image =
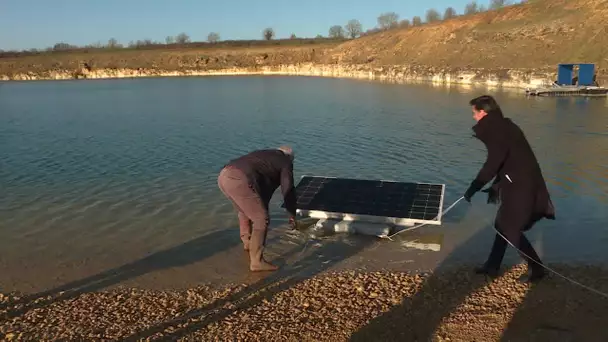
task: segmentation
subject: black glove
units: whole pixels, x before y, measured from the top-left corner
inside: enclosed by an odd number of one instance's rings
[[[491,204],[495,204],[499,202],[499,191],[493,186],[483,190],[481,191],[489,194],[488,195],[487,203]]]
[[[476,179],[470,184],[470,186],[469,187],[463,196],[466,201],[470,203],[472,198],[475,193],[482,189],[482,188],[484,184]]]

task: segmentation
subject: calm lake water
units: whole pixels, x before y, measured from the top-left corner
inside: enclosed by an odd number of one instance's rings
[[[2,83],[0,88],[0,290],[36,291],[84,279],[91,290],[119,284],[135,284],[153,287],[182,287],[204,282],[241,281],[248,276],[246,257],[240,249],[236,216],[217,187],[216,176],[225,162],[248,151],[288,144],[294,148],[296,181],[303,174],[446,183],[446,206],[461,196],[485,159],[484,145],[471,137],[473,121],[467,101],[487,91],[496,96],[506,114],[523,128],[538,156],[557,209],[558,221],[543,221],[529,234],[546,262],[595,262],[607,260],[608,226],[608,108],[607,99],[527,98],[520,93],[319,78],[253,77],[225,77]],[[303,262],[334,267],[395,268],[430,268],[449,261],[483,261],[491,245],[492,231],[488,226],[497,208],[485,204],[484,194],[478,194],[471,205],[462,203],[444,217],[444,225],[422,228],[415,233],[442,244],[439,252],[404,247],[402,243],[367,237],[345,236],[311,239],[308,233],[287,232],[278,190],[272,203],[272,237],[267,255],[292,266]],[[520,261],[512,252],[511,261]]]

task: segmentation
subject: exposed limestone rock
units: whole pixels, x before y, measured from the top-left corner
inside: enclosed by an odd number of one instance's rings
[[[11,75],[0,75],[1,80],[56,80],[81,78],[96,79],[146,77],[230,75],[280,75],[311,76],[370,79],[399,82],[415,81],[452,84],[481,85],[496,87],[506,87],[519,88],[534,87],[550,83],[554,77],[553,72],[535,72],[524,70],[497,70],[475,69],[465,70],[427,67],[421,66],[386,66],[323,64],[303,63],[288,65],[265,66],[261,65],[268,55],[255,56],[257,66],[251,67],[236,67],[213,70],[186,69],[181,71],[154,69],[133,69],[119,68],[93,69],[86,66],[75,72],[68,70],[57,70],[38,74],[32,73],[23,73]]]

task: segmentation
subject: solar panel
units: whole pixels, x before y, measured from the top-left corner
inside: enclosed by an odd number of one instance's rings
[[[297,213],[303,215],[315,218],[330,218],[346,220],[358,220],[372,222],[391,223],[397,225],[411,225],[421,223],[440,225],[445,185],[441,184],[416,183],[329,177],[309,176],[303,176],[296,187]]]

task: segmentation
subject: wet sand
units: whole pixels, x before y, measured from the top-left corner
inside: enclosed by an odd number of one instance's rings
[[[605,323],[608,319],[608,299],[567,283],[552,275],[535,285],[523,284],[517,280],[527,269],[520,265],[507,270],[499,279],[492,280],[472,273],[470,268],[451,268],[425,274],[398,272],[367,272],[355,271],[333,272],[308,278],[300,276],[301,271],[297,268],[276,273],[249,285],[241,284],[217,289],[201,286],[185,290],[158,291],[127,288],[75,295],[56,293],[42,298],[21,298],[3,294],[0,298],[0,336],[7,340],[133,340],[148,339],[210,341],[243,340],[268,341],[412,341],[416,340],[449,341],[605,341],[608,337]],[[608,292],[608,268],[550,266],[582,282]]]
[[[116,240],[101,237],[84,246],[71,243],[61,244],[40,240],[41,248],[29,250],[23,246],[13,255],[4,249],[0,260],[0,291],[7,293],[15,291],[28,294],[50,291],[78,291],[83,292],[109,290],[118,287],[135,287],[147,290],[182,290],[205,284],[217,288],[232,283],[251,283],[257,281],[249,275],[247,254],[243,253],[237,227],[206,232],[176,230],[167,232],[167,240],[155,236],[148,240],[133,240],[131,236]],[[306,276],[313,276],[322,272],[354,270],[410,272],[431,271],[438,268],[483,262],[491,246],[494,232],[486,225],[494,213],[490,210],[472,210],[464,204],[457,207],[446,216],[440,226],[427,226],[399,235],[392,241],[371,236],[340,234],[321,236],[308,230],[289,231],[283,216],[276,215],[270,232],[266,256],[284,267],[300,267],[308,270]],[[556,234],[550,233],[552,222],[543,222],[528,235],[543,260],[553,263],[569,263],[604,264],[607,251],[598,252],[596,248],[582,248],[575,244],[555,243]],[[520,261],[517,254],[509,248],[505,261],[512,264]],[[575,243],[586,244],[585,240],[571,240]]]

